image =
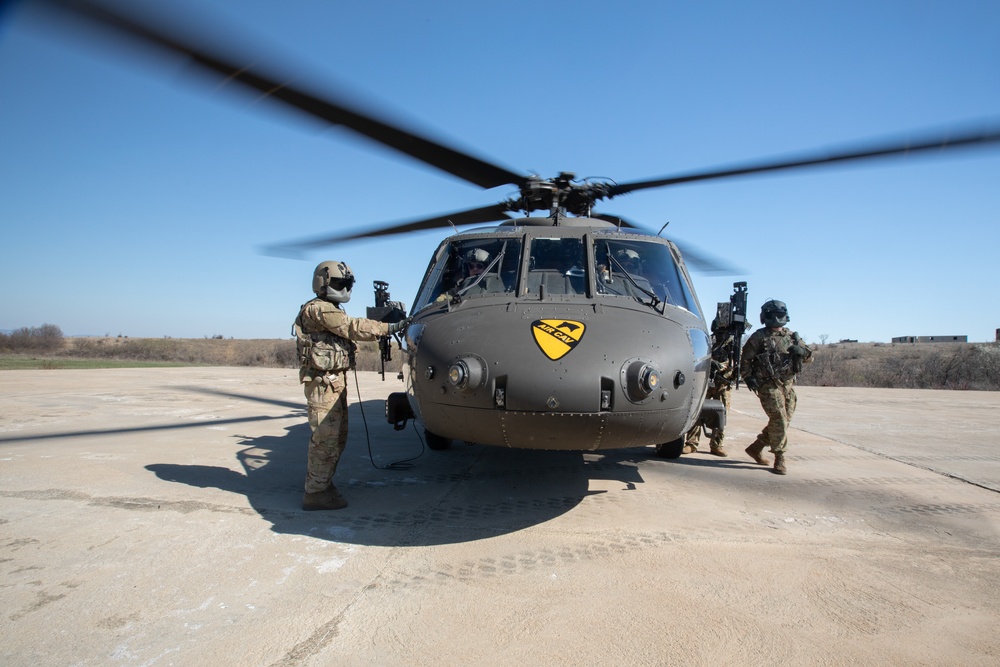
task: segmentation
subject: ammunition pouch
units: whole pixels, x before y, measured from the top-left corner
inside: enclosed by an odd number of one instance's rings
[[[354,342],[328,331],[312,332],[304,332],[302,325],[301,312],[293,326],[293,333],[296,339],[296,346],[297,356],[300,367],[325,373],[336,373],[346,371],[354,367],[357,347]]]
[[[316,370],[332,372],[340,372],[348,370],[354,365],[353,348],[347,349],[335,344],[331,344],[322,340],[318,341],[310,338],[298,338],[297,343],[297,350],[301,366]],[[322,334],[312,334],[312,336],[322,336]]]

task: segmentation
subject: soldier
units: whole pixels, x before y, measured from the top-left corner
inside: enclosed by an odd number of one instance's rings
[[[616,250],[615,257],[622,268],[634,276],[639,274],[641,266],[641,262],[639,254],[635,250],[627,248]]]
[[[484,271],[491,258],[489,253],[485,250],[481,248],[475,248],[465,253],[462,262],[463,275],[458,285],[460,289],[472,285]]]
[[[730,362],[729,349],[731,345],[739,345],[727,328],[721,327],[717,317],[712,323],[713,344],[712,355],[712,383],[707,390],[706,399],[714,399],[722,401],[726,415],[730,409],[732,385],[735,378],[735,371]],[[701,433],[705,426],[704,421],[698,420],[688,433],[683,451],[685,453],[697,453]],[[716,428],[710,435],[710,454],[722,457],[728,457],[723,445],[724,435],[724,428]]]
[[[300,369],[299,375],[308,405],[308,418],[312,433],[308,448],[307,470],[302,508],[306,510],[332,510],[346,507],[347,503],[331,482],[346,441],[348,430],[347,370],[355,366],[356,341],[371,341],[404,330],[410,320],[389,324],[368,319],[348,317],[340,305],[349,301],[355,280],[350,268],[343,262],[326,261],[319,264],[314,271],[313,290],[318,296],[304,304],[295,320],[293,330],[296,337]]]
[[[743,347],[740,372],[747,387],[757,394],[769,419],[768,423],[756,439],[745,451],[758,464],[765,465],[769,463],[762,455],[763,448],[768,447],[775,454],[773,469],[776,474],[786,475],[785,453],[787,448],[787,430],[796,407],[796,395],[794,389],[795,376],[801,369],[802,363],[812,361],[812,350],[804,344],[798,334],[784,327],[789,321],[786,305],[782,301],[770,300],[762,305],[760,320],[764,327],[754,332]]]
[[[478,294],[486,292],[504,292],[503,284],[499,283],[495,274],[481,277],[491,259],[490,253],[482,248],[474,248],[464,253],[459,259],[454,284],[451,289],[439,295],[435,300],[439,302],[445,301],[457,294],[465,294],[471,292]]]
[[[481,248],[476,248],[466,253],[464,265],[468,277],[473,278],[481,274],[485,268],[490,259],[489,253],[485,250]]]

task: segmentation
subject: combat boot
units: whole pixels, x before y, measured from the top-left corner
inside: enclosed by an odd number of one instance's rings
[[[758,441],[756,441],[744,450],[757,464],[767,466],[770,462],[761,455],[765,445]]]
[[[303,498],[302,509],[307,511],[320,510],[335,510],[344,508],[348,504],[335,487],[332,485],[323,491],[312,493],[306,492]]]
[[[697,445],[688,443],[689,444],[685,444],[682,450],[682,453],[687,454],[694,453],[698,452]]]
[[[784,452],[776,452],[775,455],[773,470],[775,474],[784,475],[786,474],[786,469],[784,456]]]
[[[713,444],[711,445],[710,454],[721,457],[727,457],[728,455],[722,443],[717,445]]]

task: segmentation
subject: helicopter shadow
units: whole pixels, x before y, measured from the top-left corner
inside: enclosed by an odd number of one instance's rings
[[[427,450],[412,425],[402,432],[383,422],[384,401],[371,400],[349,405],[349,438],[333,481],[350,504],[339,511],[302,511],[301,503],[310,430],[302,410],[302,423],[287,428],[285,435],[241,436],[237,455],[245,474],[223,467],[199,465],[153,464],[145,466],[162,480],[204,488],[215,488],[246,496],[250,507],[271,524],[273,531],[368,546],[427,546],[474,541],[511,533],[552,520],[576,507],[593,492],[589,490],[591,479],[617,480],[628,489],[643,481],[636,466],[625,460],[588,460],[582,452],[509,449],[456,442],[446,451]],[[411,460],[386,470],[391,463]]]

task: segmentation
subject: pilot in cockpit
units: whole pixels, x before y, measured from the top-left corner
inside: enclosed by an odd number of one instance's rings
[[[463,267],[465,274],[463,281],[466,284],[473,282],[485,269],[490,259],[489,253],[480,247],[467,252],[463,260]]]
[[[482,248],[473,248],[463,253],[459,259],[459,265],[454,285],[449,293],[456,295],[490,293],[499,293],[505,291],[503,285],[498,276],[492,274],[483,276],[484,272],[491,263],[492,258],[489,252]],[[440,301],[448,298],[447,294],[442,294],[436,299]]]

